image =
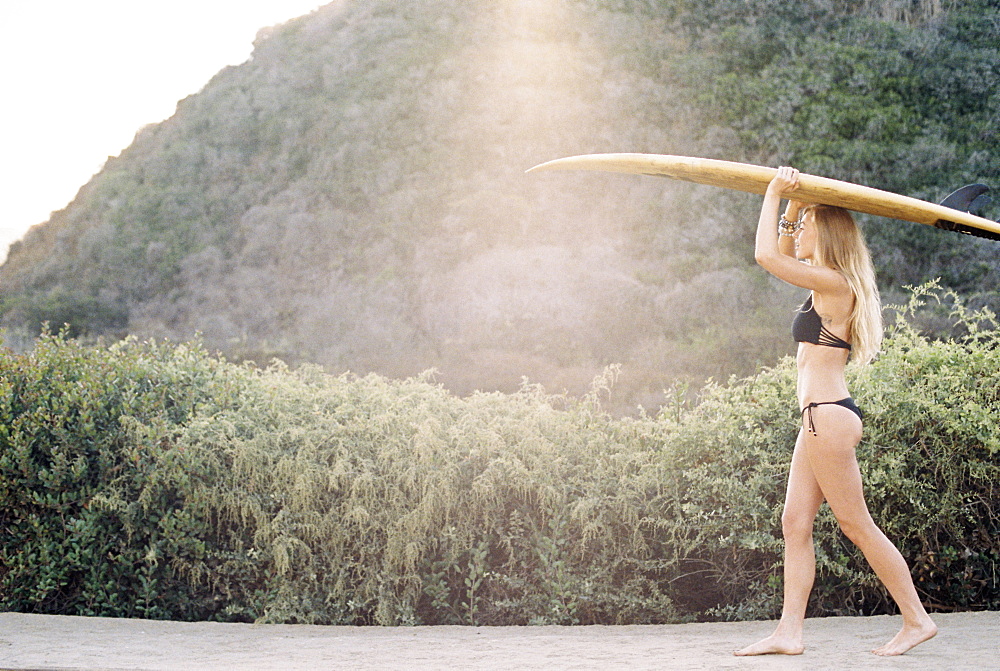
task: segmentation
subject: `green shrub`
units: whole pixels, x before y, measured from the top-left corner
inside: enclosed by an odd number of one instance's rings
[[[167,346],[128,340],[110,347],[85,347],[64,337],[44,335],[30,353],[0,355],[0,609],[28,612],[181,619],[354,624],[561,624],[674,622],[689,619],[772,617],[780,607],[780,515],[787,468],[799,420],[794,398],[794,363],[789,359],[750,378],[705,386],[696,403],[682,390],[656,417],[615,418],[601,409],[617,375],[612,367],[582,400],[551,395],[527,382],[518,393],[453,396],[427,376],[408,380],[328,375],[315,368],[245,367],[211,356],[197,345]],[[965,337],[949,341],[928,341],[909,324],[927,290],[915,292],[874,366],[851,370],[851,387],[869,419],[859,454],[873,514],[911,563],[918,588],[929,605],[943,609],[1000,608],[997,479],[998,332],[989,313],[969,313],[951,294],[929,293],[949,308]],[[818,520],[815,614],[891,613],[885,592],[825,509]]]
[[[308,368],[293,372],[278,364],[260,371],[212,358],[195,346],[165,347],[128,340],[106,349],[85,347],[59,336],[42,336],[32,353],[2,356],[4,386],[0,465],[0,577],[5,610],[95,615],[339,623],[447,623],[665,621],[674,615],[657,585],[665,581],[636,571],[643,561],[624,549],[642,542],[627,531],[629,498],[612,485],[638,467],[628,445],[608,443],[610,419],[594,409],[595,401],[569,402],[528,386],[517,395],[479,394],[463,401],[426,380],[332,377]],[[600,488],[586,484],[596,473]]]
[[[166,604],[150,598],[163,577],[152,570],[153,565],[124,517],[110,514],[102,503],[113,484],[141,480],[159,446],[143,451],[128,430],[129,425],[154,421],[166,426],[181,426],[200,403],[222,394],[210,384],[219,363],[188,347],[164,348],[127,342],[106,349],[86,348],[61,336],[44,335],[27,355],[0,355],[0,573],[3,607],[30,612],[157,616],[180,615],[188,610],[187,598],[178,595]],[[145,521],[152,533],[166,510],[154,510]]]

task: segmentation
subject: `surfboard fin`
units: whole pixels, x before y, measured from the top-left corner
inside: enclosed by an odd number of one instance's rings
[[[987,194],[991,188],[986,185],[977,183],[964,186],[949,194],[940,204],[942,206],[979,216],[982,210],[992,202],[991,198]],[[1000,240],[1000,234],[982,230],[945,220],[938,220],[935,225],[939,228],[994,240]]]
[[[986,206],[991,202],[991,198],[987,194],[991,189],[986,185],[977,183],[961,187],[947,196],[940,204],[940,205],[979,216],[982,208]]]

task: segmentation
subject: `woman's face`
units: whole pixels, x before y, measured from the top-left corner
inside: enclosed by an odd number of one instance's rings
[[[816,227],[814,219],[814,215],[811,211],[807,212],[794,238],[795,244],[795,255],[798,260],[813,260],[816,247]]]

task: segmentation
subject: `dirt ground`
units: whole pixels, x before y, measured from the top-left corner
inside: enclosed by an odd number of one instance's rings
[[[774,623],[762,622],[667,625],[662,626],[422,627],[402,628],[192,623],[0,613],[0,669],[345,669],[547,669],[628,669],[753,669],[826,670],[885,669],[1000,669],[1000,612],[933,615],[941,630],[938,636],[901,657],[881,659],[868,652],[892,637],[901,625],[899,617],[821,618],[806,621],[806,653],[798,657],[735,658],[732,651],[769,633]]]

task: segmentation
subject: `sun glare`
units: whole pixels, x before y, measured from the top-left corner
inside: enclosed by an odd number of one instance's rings
[[[579,22],[566,2],[559,0],[501,0],[483,4],[493,10],[483,12],[482,21],[489,21],[490,47],[481,50],[470,68],[482,78],[472,95],[480,96],[478,102],[483,111],[500,115],[498,122],[514,126],[520,132],[549,132],[553,130],[548,121],[558,117],[560,108],[578,96],[572,94],[587,86],[585,74],[581,71],[577,33]]]

